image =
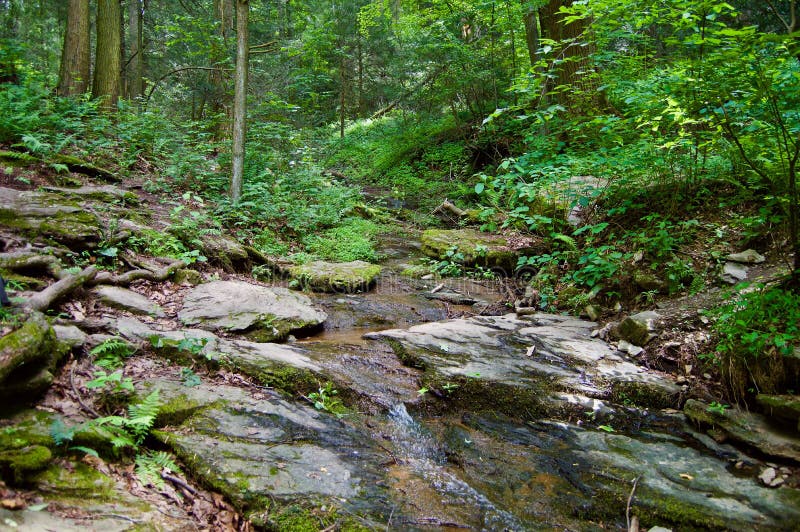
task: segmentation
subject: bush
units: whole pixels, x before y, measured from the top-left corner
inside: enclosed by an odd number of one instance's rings
[[[357,218],[350,218],[340,226],[330,229],[320,235],[310,234],[305,240],[308,251],[324,259],[339,262],[345,262],[361,260],[374,262],[378,258],[374,248],[374,238],[381,227],[370,221]]]
[[[800,344],[800,296],[780,288],[758,286],[737,296],[710,313],[717,318],[713,328],[717,341],[715,352],[705,357],[718,364],[733,401],[744,402],[756,393],[781,394],[791,390],[796,392],[800,383],[800,363],[795,352]]]

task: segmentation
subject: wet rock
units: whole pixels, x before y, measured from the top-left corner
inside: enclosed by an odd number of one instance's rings
[[[602,315],[603,309],[598,305],[589,304],[584,309],[585,316],[591,321],[597,321]]]
[[[751,248],[742,252],[736,253],[731,254],[726,257],[726,260],[733,262],[744,264],[759,264],[765,262],[766,258]]]
[[[759,475],[759,479],[765,486],[772,487],[777,487],[783,484],[786,481],[781,477],[776,469],[772,467],[768,467],[762,471],[763,472]]]
[[[248,338],[260,342],[266,342],[284,339],[290,334],[297,336],[318,329],[328,317],[325,313],[313,307],[310,300],[307,296],[281,288],[269,288],[238,281],[216,281],[197,286],[186,294],[178,317],[183,323],[211,331],[223,330],[229,332],[246,334]]]
[[[503,237],[495,234],[479,232],[473,229],[443,230],[435,229],[430,229],[423,232],[421,239],[421,249],[424,254],[438,260],[452,260],[460,263],[467,267],[480,266],[487,268],[496,268],[506,275],[511,275],[516,267],[518,257],[522,254],[532,253],[536,249],[542,249],[542,243],[530,237],[510,241]],[[455,261],[447,253],[453,249],[464,258]]]
[[[455,305],[474,305],[477,301],[473,298],[452,290],[445,289],[437,292],[426,292],[422,295],[427,299],[442,301]]]
[[[159,305],[145,296],[131,290],[125,288],[113,286],[99,286],[93,290],[94,295],[105,305],[114,308],[123,310],[140,315],[146,315],[154,317],[164,317],[165,313]]]
[[[381,272],[381,266],[362,261],[355,261],[343,263],[335,263],[320,261],[315,261],[310,263],[291,267],[289,271],[290,276],[299,283],[300,288],[317,292],[338,293],[351,293],[367,291],[374,287],[377,279]]]
[[[766,418],[758,414],[743,411],[737,408],[730,408],[723,411],[709,410],[708,405],[700,401],[689,399],[684,406],[684,413],[692,420],[704,426],[713,426],[717,431],[721,431],[731,439],[754,447],[766,455],[791,460],[800,463],[800,438],[786,434],[769,424]]]
[[[13,229],[32,238],[45,237],[69,246],[73,249],[86,249],[95,247],[101,237],[100,222],[97,217],[77,202],[70,201],[57,194],[44,192],[22,191],[0,187],[0,224]]]
[[[249,264],[249,255],[246,248],[236,240],[222,235],[206,235],[202,237],[201,250],[204,256],[208,259],[209,263],[220,267],[228,272],[245,271]],[[175,235],[179,237],[182,235]]]
[[[735,262],[726,262],[721,273],[721,279],[726,283],[734,285],[747,279],[748,269],[747,267]]]
[[[645,350],[641,347],[633,344],[624,340],[620,340],[618,345],[618,349],[623,352],[630,354],[632,356],[638,356]]]
[[[189,389],[178,389],[175,383],[163,381],[155,383],[173,403],[184,404],[188,395],[197,406],[191,416],[175,427],[157,431],[156,436],[180,457],[194,476],[224,494],[246,513],[263,521],[271,520],[281,507],[294,504],[306,509],[323,506],[344,507],[351,512],[370,515],[385,523],[391,511],[386,502],[387,494],[381,482],[386,455],[373,445],[368,437],[331,416],[308,407],[287,402],[273,396],[257,398],[245,390],[228,386],[202,385]]]
[[[578,393],[589,397],[605,399],[624,396],[639,405],[665,407],[675,404],[678,388],[671,381],[624,360],[603,341],[591,338],[590,333],[596,324],[565,316],[542,314],[520,317],[511,314],[504,316],[489,316],[422,324],[403,330],[399,329],[370,333],[364,337],[386,341],[405,364],[425,369],[425,382],[434,388],[452,384],[459,386],[451,396],[465,406],[488,406],[499,411],[518,413],[523,407],[536,412],[554,392],[562,391]]]
[[[661,317],[660,315],[652,311],[645,311],[625,318],[613,331],[615,337],[619,338],[637,346],[643,346],[654,337],[654,333],[658,328],[658,323]]]

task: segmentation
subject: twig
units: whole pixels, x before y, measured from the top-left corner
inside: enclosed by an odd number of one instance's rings
[[[633,485],[629,497],[627,501],[626,512],[626,516],[627,524],[629,532],[631,532],[631,520],[630,513],[632,500],[634,496],[637,486],[638,482],[642,476],[640,475],[634,479]]]
[[[69,379],[72,390],[75,395],[80,406],[88,413],[92,415],[97,419],[102,416],[95,410],[84,402],[83,399],[74,382],[74,370],[78,360],[73,360],[72,364],[70,368],[70,374]]]
[[[161,478],[169,481],[191,494],[193,496],[197,494],[197,490],[195,489],[183,480],[167,473],[161,473]]]
[[[119,514],[109,513],[102,514],[98,514],[97,517],[104,517],[118,519],[130,522],[130,523],[139,524],[144,523],[144,521],[135,519],[130,517]]]

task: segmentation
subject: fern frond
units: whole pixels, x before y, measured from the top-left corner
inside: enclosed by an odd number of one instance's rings
[[[144,485],[151,484],[162,490],[165,486],[162,476],[163,471],[181,473],[180,469],[175,462],[171,455],[162,451],[157,452],[149,452],[136,456],[136,474],[139,479]]]
[[[161,403],[158,389],[154,389],[142,402],[135,404],[129,406],[128,411],[127,427],[132,433],[138,443],[141,443],[150,431],[160,410]]]

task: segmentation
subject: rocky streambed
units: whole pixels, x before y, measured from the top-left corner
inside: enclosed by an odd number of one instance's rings
[[[716,409],[693,399],[669,376],[644,367],[629,349],[602,339],[598,323],[526,309],[485,316],[497,299],[493,285],[474,281],[411,280],[397,275],[417,248],[404,239],[388,240],[383,273],[370,268],[366,282],[354,281],[352,264],[341,276],[325,264],[325,283],[315,284],[312,271],[301,272],[307,288],[339,287],[340,293],[305,294],[253,281],[245,275],[169,271],[164,280],[118,283],[114,290],[93,287],[59,308],[67,316],[47,319],[35,310],[28,313],[27,343],[14,340],[14,331],[0,340],[3,354],[47,370],[41,381],[21,363],[2,375],[4,391],[21,382],[39,384],[25,392],[46,394],[33,409],[7,409],[0,431],[0,467],[4,481],[0,526],[22,529],[95,530],[224,528],[380,530],[576,530],[627,529],[633,520],[645,528],[759,530],[794,530],[800,522],[799,435],[756,415]],[[135,386],[134,402],[158,390],[161,407],[147,446],[175,454],[185,476],[164,472],[167,486],[150,486],[84,451],[90,447],[108,458],[114,454],[101,434],[75,432],[71,449],[54,443],[53,426],[73,426],[89,418],[88,383],[95,369],[90,358],[75,355],[113,335],[138,348],[122,370]],[[17,222],[29,238],[42,224]],[[17,193],[0,194],[9,206],[22,204]],[[21,275],[7,252],[3,268]],[[51,263],[26,259],[40,270]],[[224,523],[208,515],[231,513]],[[243,249],[240,261],[256,260]],[[78,211],[54,210],[69,217]]]

